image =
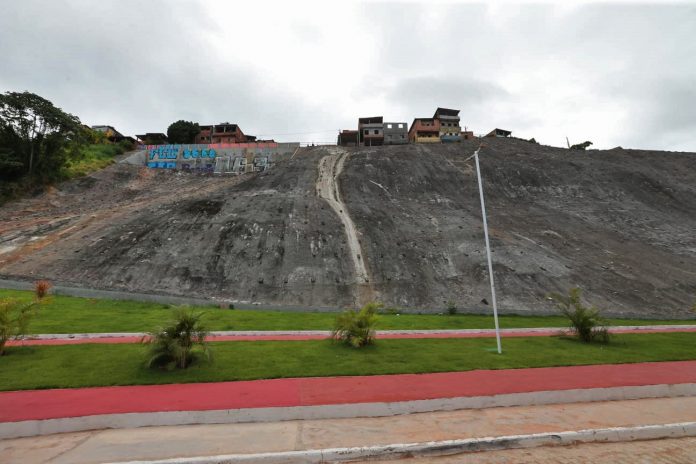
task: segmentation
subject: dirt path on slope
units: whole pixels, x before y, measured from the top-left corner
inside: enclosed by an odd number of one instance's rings
[[[349,214],[340,194],[337,179],[343,169],[344,163],[348,153],[340,149],[332,148],[328,150],[331,154],[324,157],[318,162],[319,173],[316,184],[317,194],[327,202],[336,213],[343,224],[351,257],[353,262],[356,281],[359,287],[358,292],[358,303],[362,304],[372,299],[373,293],[369,285],[370,281],[363,254],[356,226]]]

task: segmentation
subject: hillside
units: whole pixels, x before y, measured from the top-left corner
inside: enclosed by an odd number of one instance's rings
[[[11,203],[0,208],[0,275],[11,278],[46,278],[79,286],[192,296],[219,297],[239,301],[275,304],[342,307],[373,299],[407,309],[440,312],[450,299],[463,309],[481,311],[489,309],[481,300],[490,299],[476,178],[470,156],[477,145],[469,142],[449,145],[416,145],[351,149],[324,147],[308,148],[264,173],[234,177],[213,177],[153,171],[121,163],[36,198]],[[491,139],[481,155],[499,303],[502,312],[543,312],[553,310],[544,295],[580,284],[589,300],[616,315],[686,316],[696,297],[696,154],[626,150],[576,152],[510,139]]]

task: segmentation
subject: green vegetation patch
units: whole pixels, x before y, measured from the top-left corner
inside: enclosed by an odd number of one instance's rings
[[[503,339],[503,354],[499,355],[491,350],[495,345],[494,339],[407,339],[377,340],[376,344],[358,350],[326,340],[280,342],[219,342],[210,344],[214,361],[196,363],[185,370],[168,371],[146,368],[147,347],[139,344],[38,346],[10,347],[0,361],[0,390],[42,389],[46,388],[203,382],[298,377],[364,375],[461,371],[480,369],[494,369],[685,360],[696,359],[696,333],[670,333],[666,334],[633,334],[617,335],[609,345],[586,344],[568,338],[552,337],[539,337]]]
[[[151,332],[164,325],[172,316],[174,308],[169,305],[136,301],[107,300],[59,296],[54,296],[44,303],[29,328],[30,333],[81,333],[104,332]],[[206,312],[203,321],[208,330],[332,330],[337,313],[220,309],[212,306],[200,309]],[[426,314],[384,314],[379,316],[377,330],[438,329],[493,329],[492,315],[478,315],[464,314],[448,315]],[[501,328],[567,327],[568,323],[562,316],[525,316],[505,315],[500,317]],[[689,324],[696,322],[692,320],[608,319],[610,325]],[[32,291],[0,290],[0,298],[11,296],[28,302],[34,297]]]
[[[80,154],[77,159],[69,162],[64,169],[65,177],[70,178],[85,176],[90,173],[104,168],[114,163],[114,157],[125,152],[124,147],[118,144],[91,144],[80,148]]]

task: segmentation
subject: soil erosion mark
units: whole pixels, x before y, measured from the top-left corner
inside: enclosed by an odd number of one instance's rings
[[[322,158],[319,163],[319,173],[317,181],[317,193],[322,199],[326,200],[339,217],[343,224],[347,238],[347,242],[351,256],[353,261],[356,278],[358,284],[367,284],[369,281],[368,273],[364,261],[355,225],[349,214],[345,205],[342,200],[338,186],[337,179],[341,172],[348,153],[341,149],[329,149],[331,154]]]

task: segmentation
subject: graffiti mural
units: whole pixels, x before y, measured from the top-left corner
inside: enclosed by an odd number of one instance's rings
[[[155,169],[178,169],[191,172],[240,174],[250,172],[257,172],[266,170],[275,164],[278,157],[291,155],[298,149],[299,143],[274,143],[250,143],[232,144],[150,145],[146,146],[146,166]]]
[[[159,160],[165,159],[174,160],[178,159],[178,154],[180,150],[180,145],[162,145],[160,146],[156,146],[149,149],[149,160],[151,161],[155,159],[155,156]]]
[[[146,165],[150,168],[175,169],[176,167],[176,162],[170,162],[160,161],[152,162],[154,161],[149,161]]]
[[[183,159],[187,159],[208,158],[213,159],[216,157],[216,153],[214,149],[204,148],[200,150],[196,149],[185,149],[183,152]]]

